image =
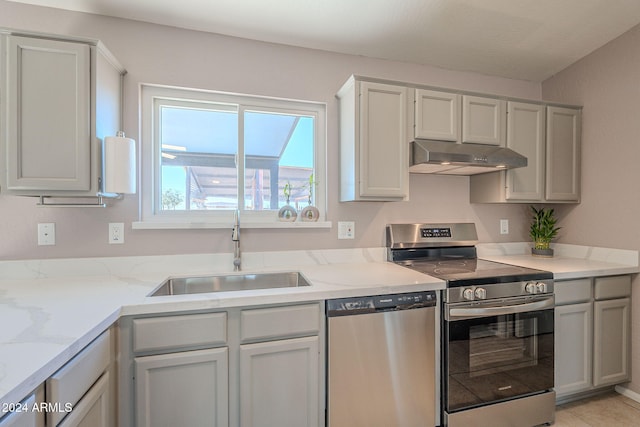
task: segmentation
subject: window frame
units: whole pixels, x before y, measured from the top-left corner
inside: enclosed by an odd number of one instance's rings
[[[245,111],[254,111],[281,114],[291,114],[314,117],[314,179],[316,183],[314,190],[314,203],[320,214],[317,222],[305,222],[298,219],[294,222],[282,222],[277,219],[277,210],[266,210],[262,211],[244,210],[245,172],[244,162],[238,162],[238,188],[237,201],[242,203],[240,210],[241,225],[245,228],[331,228],[331,223],[326,221],[326,134],[326,104],[318,102],[294,100],[287,99],[149,84],[140,84],[140,149],[141,157],[139,221],[132,223],[135,229],[209,228],[226,228],[233,220],[234,210],[191,210],[169,211],[161,209],[161,197],[159,193],[161,174],[161,150],[159,138],[159,121],[157,115],[160,109],[159,105],[222,105],[237,106],[238,120],[238,140],[243,142],[238,144],[237,159],[244,159],[244,138],[243,132]]]

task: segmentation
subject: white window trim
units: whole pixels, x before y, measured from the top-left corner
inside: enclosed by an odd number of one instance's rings
[[[316,182],[314,202],[320,213],[318,222],[305,222],[298,219],[294,222],[278,222],[276,211],[240,211],[241,227],[246,228],[329,228],[333,225],[326,218],[327,197],[326,186],[326,104],[322,103],[245,95],[147,84],[140,84],[140,149],[141,157],[139,221],[132,223],[133,229],[165,229],[228,228],[233,220],[233,211],[195,211],[157,212],[154,203],[159,177],[156,160],[159,156],[159,148],[155,138],[157,131],[154,119],[154,100],[159,98],[172,99],[186,99],[208,103],[219,103],[240,104],[240,111],[248,109],[266,109],[270,111],[278,110],[291,113],[315,116],[314,177]],[[244,191],[243,187],[239,185],[239,191]]]

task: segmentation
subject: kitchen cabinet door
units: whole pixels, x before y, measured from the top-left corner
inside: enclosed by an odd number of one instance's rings
[[[505,146],[505,130],[506,122],[505,101],[492,98],[464,95],[462,98],[462,142],[501,146]]]
[[[546,191],[546,200],[551,201],[580,201],[580,156],[581,134],[581,111],[577,109],[548,106],[547,114]]]
[[[122,78],[126,71],[100,41],[77,38],[63,40],[57,35],[29,34],[25,33],[13,34],[9,31],[1,36],[0,74],[4,77],[0,83],[0,104],[1,124],[5,128],[0,135],[0,152],[6,167],[0,175],[0,185],[4,194],[26,196],[75,197],[95,197],[103,191],[103,173],[102,142],[106,136],[113,136],[120,130]]]
[[[630,297],[610,300],[600,301],[594,301],[594,387],[619,383],[630,379]]]
[[[110,400],[109,396],[110,390],[110,377],[107,371],[91,388],[72,410],[57,427],[109,427],[115,425],[110,409]]]
[[[429,139],[434,140],[460,142],[460,95],[452,93],[420,89],[416,89],[415,94],[415,105],[414,134],[415,138]]]
[[[240,424],[244,427],[312,427],[319,427],[320,414],[319,409],[319,336],[240,345]]]
[[[360,160],[360,197],[394,197],[401,198],[406,196],[408,176],[408,147],[406,141],[406,88],[398,86],[366,82],[362,82],[360,100],[360,133],[361,137]]]
[[[507,146],[527,158],[527,166],[506,171],[506,199],[512,201],[518,200],[527,201],[535,201],[542,200],[544,196],[545,146],[545,105],[516,102],[509,102],[507,106]]]
[[[7,163],[6,187],[10,190],[90,190],[90,174],[91,147],[90,134],[90,48],[88,44],[8,35],[6,68],[8,85],[6,114],[8,139],[6,143]]]
[[[560,306],[555,307],[555,328],[554,332],[555,342],[555,390],[558,398],[577,392],[588,390],[592,387],[592,332],[593,306],[590,302]]]
[[[219,348],[139,357],[135,358],[136,425],[139,427],[214,426],[220,427],[228,425],[228,348]]]
[[[340,125],[341,201],[396,201],[408,199],[409,165],[409,147],[407,137],[407,87],[357,80],[351,78],[337,95],[340,100]]]
[[[14,408],[6,408],[11,409],[11,413],[5,414],[0,420],[0,427],[45,427],[45,416],[44,412],[36,411],[32,410],[35,405],[44,402],[44,387],[41,386],[33,393],[23,400]]]

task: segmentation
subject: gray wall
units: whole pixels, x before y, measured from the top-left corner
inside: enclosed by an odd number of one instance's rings
[[[563,238],[570,243],[627,249],[640,250],[640,227],[638,223],[638,213],[640,209],[640,169],[637,162],[640,157],[640,63],[640,26],[638,26],[544,82],[542,88],[544,98],[583,105],[582,172],[582,203],[575,206],[559,208],[563,217]],[[640,282],[636,277],[633,284],[632,319],[632,368],[633,380],[629,387],[636,392],[640,391]]]
[[[327,106],[328,138],[328,220],[333,222],[333,228],[312,230],[252,229],[243,231],[243,250],[251,251],[384,246],[384,225],[389,222],[470,221],[477,223],[481,241],[527,241],[528,206],[472,205],[468,202],[469,177],[412,176],[410,182],[411,202],[338,203],[338,140],[336,92],[348,77],[354,74],[540,100],[541,84],[424,66],[283,46],[138,22],[13,3],[0,0],[0,26],[36,31],[90,37],[102,40],[128,70],[126,79],[125,132],[138,140],[138,92],[140,83],[164,84],[325,102]],[[229,230],[131,230],[131,222],[138,220],[138,197],[130,196],[106,209],[80,209],[38,208],[34,199],[0,195],[0,259],[17,259],[186,253],[228,252],[232,250]],[[56,222],[56,247],[38,247],[36,241],[36,226],[38,222]],[[106,242],[108,222],[125,222],[125,245],[110,245]],[[337,224],[339,220],[355,220],[356,240],[337,240]],[[505,237],[499,234],[500,218],[509,218],[511,233]]]

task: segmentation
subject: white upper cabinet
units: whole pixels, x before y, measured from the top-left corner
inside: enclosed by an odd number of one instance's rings
[[[352,77],[337,94],[340,101],[340,123],[341,201],[395,201],[408,199],[409,161],[407,131],[407,87],[359,80]]]
[[[415,138],[419,138],[445,141],[460,142],[460,95],[452,93],[421,89],[416,89],[415,94],[415,121],[414,134]]]
[[[506,121],[505,101],[493,98],[465,95],[449,92],[421,89],[415,89],[415,107],[414,134],[415,138],[454,142],[504,146]]]
[[[470,199],[472,203],[578,203],[580,199],[580,144],[581,110],[577,108],[570,108],[515,102],[508,102],[507,146],[528,158],[528,163],[526,167],[495,173],[472,176],[470,180]]]
[[[7,118],[9,141],[7,145],[7,189],[12,190],[53,190],[62,188],[88,191],[90,187],[90,48],[85,44],[14,36],[8,37],[8,95]]]
[[[124,70],[98,42],[52,39],[24,35],[2,34],[2,69],[6,76],[3,80],[1,105],[2,121],[6,129],[0,138],[0,145],[4,160],[0,182],[3,192],[16,195],[94,196],[101,191],[102,167],[101,139],[120,131],[121,79]]]
[[[581,130],[581,113],[579,109],[556,107],[548,106],[547,111],[547,120],[548,124],[547,131],[546,174],[546,199],[550,201],[571,201],[578,202],[580,198],[580,152]]]
[[[578,203],[580,199],[580,164],[581,108],[552,106],[543,101],[526,101],[424,86],[352,76],[337,93],[340,104],[340,201],[391,201],[408,200],[408,184],[411,141],[419,139],[448,142],[455,144],[473,144],[506,147],[527,158],[528,166],[508,170],[470,175],[470,202],[475,203]]]
[[[506,189],[506,200],[540,200],[544,199],[545,165],[545,105],[516,102],[508,102],[507,107],[508,112],[507,129],[507,146],[527,158],[527,166],[506,171],[507,184]]]
[[[462,98],[462,142],[501,146],[505,146],[505,128],[506,122],[505,101],[493,98],[463,95]]]

